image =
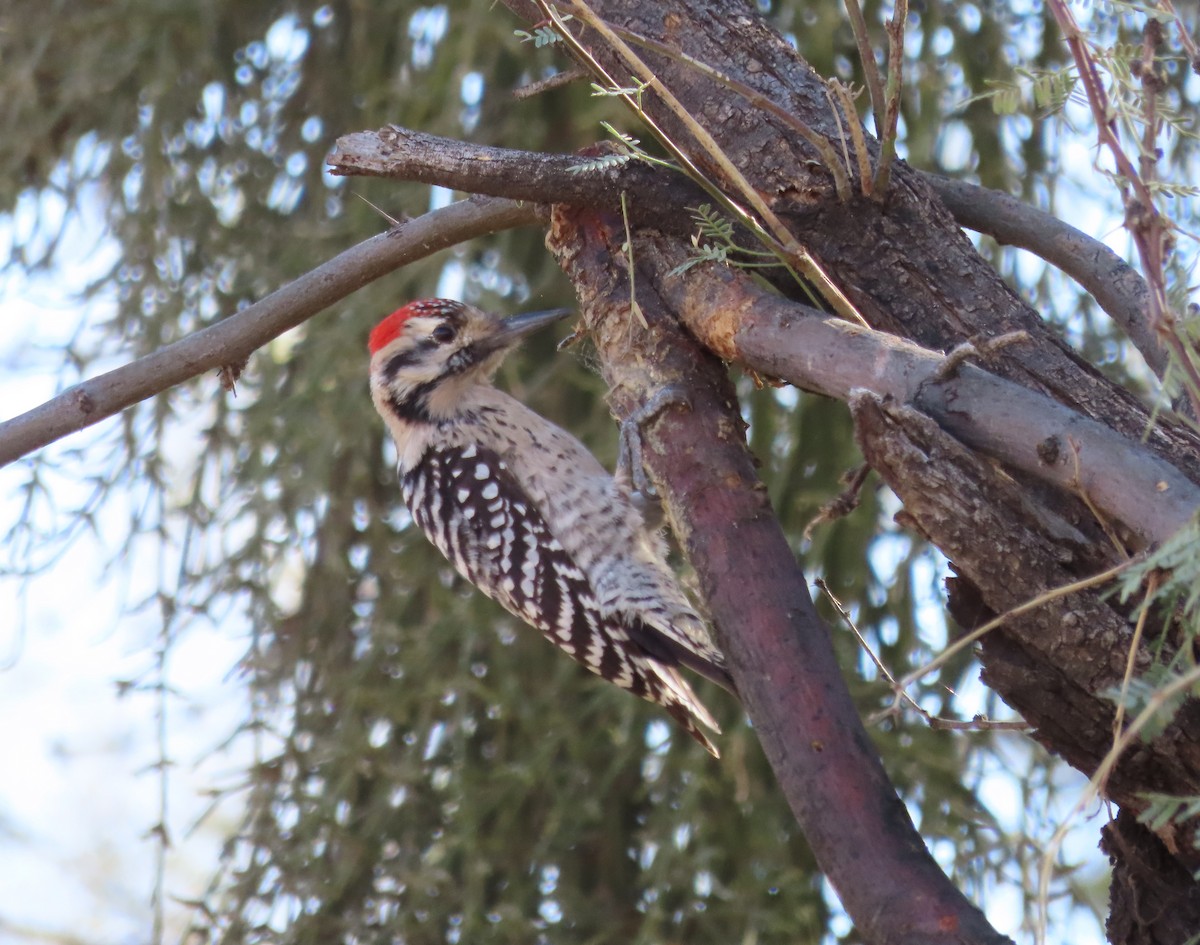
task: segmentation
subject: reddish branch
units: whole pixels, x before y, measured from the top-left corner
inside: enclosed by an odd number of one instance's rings
[[[1146,315],[1149,330],[1157,334],[1175,353],[1177,362],[1188,378],[1187,389],[1195,416],[1200,414],[1200,371],[1195,362],[1193,352],[1180,336],[1167,299],[1165,266],[1172,238],[1169,221],[1158,211],[1151,187],[1158,157],[1157,142],[1160,121],[1157,116],[1157,97],[1161,91],[1161,80],[1156,71],[1155,56],[1162,39],[1162,26],[1151,17],[1146,24],[1142,62],[1138,66],[1143,85],[1144,133],[1140,156],[1141,173],[1127,155],[1121,142],[1116,111],[1112,108],[1097,65],[1068,5],[1062,0],[1049,0],[1048,5],[1060,29],[1077,68],[1097,130],[1098,143],[1108,151],[1114,163],[1125,208],[1125,225],[1132,237],[1145,271],[1149,288]]]
[[[549,244],[578,291],[585,321],[597,344],[614,411],[623,416],[667,384],[681,385],[691,399],[690,411],[671,410],[648,431],[646,456],[676,532],[696,572],[746,709],[783,790],[821,866],[837,889],[863,940],[875,943],[1005,943],[946,877],[925,848],[865,732],[836,662],[827,629],[815,613],[804,576],[770,505],[744,441],[735,397],[722,365],[679,328],[668,304],[649,287],[656,274],[639,264],[651,248],[634,237],[633,258],[638,261],[638,300],[651,329],[631,332],[630,292],[621,245],[626,237],[620,217],[556,207]]]

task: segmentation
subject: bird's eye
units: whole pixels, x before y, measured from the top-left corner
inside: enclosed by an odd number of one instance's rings
[[[456,333],[455,329],[451,325],[443,324],[436,327],[432,332],[431,336],[433,340],[440,344],[446,344],[454,340]]]

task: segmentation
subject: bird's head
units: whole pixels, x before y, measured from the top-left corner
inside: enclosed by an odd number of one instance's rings
[[[369,347],[371,358],[370,375],[372,395],[381,414],[409,423],[428,423],[451,418],[458,410],[467,391],[474,386],[488,383],[507,351],[528,334],[569,314],[567,308],[505,317],[494,316],[466,303],[444,299],[423,299],[409,303],[379,322],[370,334]]]

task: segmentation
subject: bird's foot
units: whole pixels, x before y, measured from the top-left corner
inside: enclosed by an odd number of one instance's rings
[[[632,485],[633,492],[644,500],[650,500],[658,495],[645,473],[642,443],[641,426],[671,406],[691,407],[690,399],[682,388],[674,385],[669,385],[659,390],[620,424],[619,449],[616,476],[618,482]]]

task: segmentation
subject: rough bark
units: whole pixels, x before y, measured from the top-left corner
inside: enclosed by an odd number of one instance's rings
[[[1017,483],[977,457],[926,416],[911,408],[888,403],[865,391],[850,399],[857,436],[865,457],[904,502],[904,516],[948,555],[992,613],[1005,612],[1035,595],[1078,580],[1078,553],[1070,544],[1047,536],[1044,517]],[[1058,599],[982,638],[985,681],[1009,700],[1035,728],[1035,737],[1082,771],[1093,771],[1112,745],[1113,703],[1101,694],[1119,687],[1133,634],[1127,616],[1090,590]],[[1154,741],[1127,752],[1107,783],[1107,797],[1136,811],[1142,804],[1140,792],[1165,788],[1185,794],[1200,793],[1200,731],[1195,707],[1189,707]],[[1146,669],[1151,658],[1144,650],[1139,654],[1139,668]]]
[[[1162,841],[1138,822],[1130,813],[1123,811],[1103,830],[1101,849],[1110,856],[1114,869],[1110,890],[1110,914],[1106,928],[1109,941],[1123,945],[1185,945],[1195,941],[1200,924],[1200,889],[1191,872],[1181,867]]]
[[[677,58],[639,48],[639,55],[810,253],[871,326],[935,350],[1023,331],[1029,340],[993,351],[988,370],[1139,441],[1193,482],[1200,481],[1200,440],[1183,426],[1153,422],[1137,397],[1107,379],[1063,343],[976,252],[927,183],[898,161],[885,200],[838,199],[827,167],[793,127],[689,65],[687,59],[713,64],[830,140],[840,140],[823,81],[747,3],[718,0],[665,0],[654,5],[626,0],[596,0],[589,5],[607,24],[679,50]],[[890,414],[868,398],[858,404],[859,435],[865,450],[906,502],[905,521],[937,542],[968,576],[958,587],[978,589],[992,611],[1027,600],[1088,561],[1111,560],[1112,551],[1089,511],[1065,494],[1006,486],[1003,477],[917,413]],[[1089,773],[1112,739],[1102,693],[1120,674],[1130,633],[1122,614],[1089,595],[1074,602],[1075,612],[1052,608],[1015,624],[983,648],[987,679],[1010,701],[1034,717],[1041,740]],[[1109,793],[1136,811],[1138,790],[1153,789],[1195,793],[1199,758],[1193,736],[1195,709],[1189,706],[1160,741],[1131,750],[1108,785]],[[738,200],[737,186],[664,98],[649,90],[640,98],[647,113],[704,172]],[[597,32],[578,26],[572,27],[597,61],[612,75],[628,75],[631,67]],[[1073,549],[1061,533],[1061,517],[1049,514],[1059,501],[1086,540]],[[1186,871],[1195,855],[1176,848],[1168,854]],[[1190,902],[1176,891],[1169,907],[1189,916]],[[1116,872],[1136,886],[1143,875],[1133,864]],[[1150,929],[1154,918],[1134,914],[1131,929]],[[918,429],[927,437],[932,459],[914,444]],[[1048,442],[1046,455],[1069,450],[1071,443]],[[953,482],[964,488],[945,497],[932,494]],[[530,13],[526,0],[509,0],[510,8]],[[952,610],[963,613],[965,600],[951,600]],[[1141,902],[1137,889],[1120,902]],[[1132,930],[1125,940],[1141,941]],[[1111,848],[1121,858],[1126,847]]]

